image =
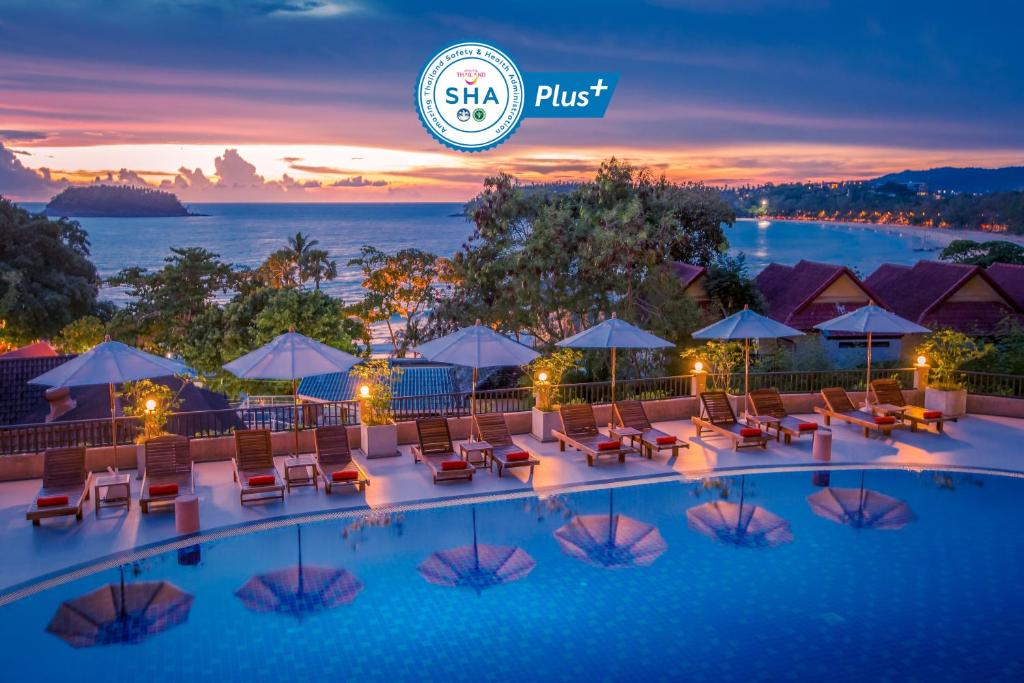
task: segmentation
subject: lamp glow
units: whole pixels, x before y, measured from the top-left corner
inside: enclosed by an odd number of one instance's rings
[[[925,356],[920,354],[917,358],[917,364],[918,366],[922,366],[926,365],[927,360]]]
[[[368,398],[370,394],[370,387],[365,384],[359,387],[359,393],[362,398]]]
[[[157,404],[155,400],[151,398],[145,401],[145,408],[146,412],[153,412],[156,408]]]
[[[704,371],[704,366],[702,362],[700,361],[696,361],[693,366],[694,372],[700,373]]]
[[[537,376],[537,380],[540,382],[547,382],[549,378],[548,372],[540,371]]]

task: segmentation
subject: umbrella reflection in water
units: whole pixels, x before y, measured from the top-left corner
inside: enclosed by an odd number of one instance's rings
[[[613,513],[613,493],[609,490],[609,510],[607,515],[582,515],[574,517],[570,522],[554,532],[563,551],[572,556],[599,567],[613,569],[650,565],[667,550],[667,545],[656,527],[623,515]]]
[[[860,488],[826,488],[811,495],[807,499],[814,513],[826,519],[858,529],[897,530],[916,519],[915,515],[905,502],[871,489],[864,489],[864,474],[862,471]]]
[[[121,566],[119,585],[109,584],[81,597],[62,603],[46,629],[76,648],[120,644],[137,644],[167,629],[186,622],[194,598],[167,581],[126,584]]]
[[[251,577],[235,594],[248,609],[257,612],[273,612],[301,619],[317,612],[349,604],[354,600],[363,585],[352,573],[344,569],[315,566],[305,566],[302,561],[302,547],[301,526],[297,526],[299,565]]]
[[[740,547],[759,548],[778,546],[793,541],[793,536],[788,522],[780,517],[759,506],[745,504],[745,479],[741,479],[741,494],[739,503],[724,501],[713,501],[687,510],[687,519],[691,528],[713,539]]]
[[[484,589],[516,581],[528,575],[536,565],[535,560],[520,547],[479,544],[477,537],[476,512],[475,506],[472,510],[473,530],[473,542],[471,546],[465,546],[432,553],[418,568],[420,575],[431,584],[450,587],[471,588],[479,594]]]

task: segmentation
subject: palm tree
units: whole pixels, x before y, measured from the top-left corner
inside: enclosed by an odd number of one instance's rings
[[[327,251],[318,249],[312,249],[307,252],[305,263],[300,266],[300,277],[304,281],[312,278],[316,290],[320,290],[320,285],[323,280],[332,280],[336,278],[338,274],[337,262],[330,259]]]
[[[284,288],[298,285],[298,269],[291,251],[287,249],[282,249],[273,253],[265,260],[260,269],[263,278],[272,288]]]

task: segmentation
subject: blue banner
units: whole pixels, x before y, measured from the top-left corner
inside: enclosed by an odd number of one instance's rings
[[[527,97],[526,107],[522,117],[543,118],[603,118],[618,82],[618,74],[610,72],[531,72],[523,75]]]

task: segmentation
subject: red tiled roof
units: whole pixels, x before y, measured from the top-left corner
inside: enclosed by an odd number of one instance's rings
[[[889,302],[894,312],[903,317],[929,327],[948,327],[969,333],[985,334],[992,331],[996,324],[1006,316],[1021,312],[1020,306],[1013,303],[1013,299],[979,266],[932,261],[920,261],[912,267],[885,263],[866,279],[866,284]],[[950,302],[946,300],[975,276],[982,277],[1006,302]]]
[[[706,268],[699,266],[677,261],[669,264],[679,278],[684,290],[692,284],[706,273]]]
[[[46,341],[38,341],[13,350],[6,353],[0,354],[0,358],[6,359],[27,358],[32,358],[55,357],[59,355],[56,349]]]
[[[814,301],[824,290],[842,276],[847,275],[864,291],[865,297],[881,304],[876,295],[862,283],[854,273],[844,266],[802,260],[792,267],[774,263],[770,264],[754,279],[765,300],[769,317],[797,329],[810,330],[817,324],[859,308],[865,302],[859,301],[820,303]]]
[[[1019,307],[1024,309],[1024,265],[996,263],[988,267],[987,272],[990,278],[996,282],[1014,302]]]

